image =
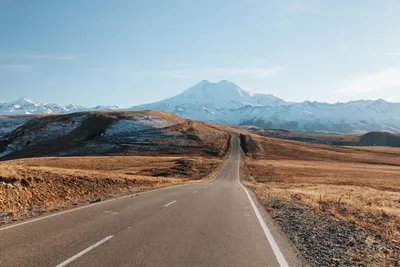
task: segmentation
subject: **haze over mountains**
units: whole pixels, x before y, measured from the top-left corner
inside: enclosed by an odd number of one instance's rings
[[[346,133],[362,131],[370,131],[383,130],[395,132],[400,132],[400,103],[393,103],[380,99],[375,101],[371,100],[362,100],[335,104],[307,101],[298,103],[288,102],[269,94],[255,94],[238,86],[226,80],[215,83],[204,80],[176,96],[158,102],[132,107],[128,110],[156,110],[169,111],[185,118],[234,125],[253,125],[265,128],[282,128],[302,132],[329,132]],[[0,104],[0,114],[6,115],[15,114],[41,114],[68,113],[80,111],[119,109],[115,106],[101,106],[90,108],[74,105],[62,106],[55,104],[40,104],[25,98],[22,98],[16,101]]]

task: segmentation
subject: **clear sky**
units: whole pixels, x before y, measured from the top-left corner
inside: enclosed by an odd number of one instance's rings
[[[0,0],[0,102],[24,96],[41,102],[72,103],[85,105],[114,104],[124,107],[160,100],[177,94],[203,79],[212,81],[229,80],[256,93],[270,93],[289,101],[313,100],[331,102],[382,98],[400,103],[400,0],[337,0],[333,1],[269,0],[73,0],[60,1],[47,0]]]

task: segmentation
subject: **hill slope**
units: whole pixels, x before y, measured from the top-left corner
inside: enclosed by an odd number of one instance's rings
[[[369,132],[362,136],[360,140],[360,145],[373,146],[385,146],[400,147],[400,134],[395,134],[388,132]]]
[[[230,136],[222,131],[210,126],[206,123],[197,122],[183,119],[173,114],[166,112],[149,111],[135,112],[107,111],[109,112],[85,112],[69,114],[41,116],[32,120],[8,134],[0,142],[0,156],[4,159],[9,159],[31,157],[84,155],[121,155],[150,154],[155,152],[159,155],[163,153],[169,154],[185,152],[187,154],[195,153],[199,154],[220,155],[224,153]]]

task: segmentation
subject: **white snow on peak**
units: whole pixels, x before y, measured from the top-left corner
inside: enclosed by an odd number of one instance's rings
[[[180,94],[174,97],[152,104],[138,106],[143,107],[150,106],[158,110],[163,110],[165,107],[167,111],[172,111],[167,108],[172,106],[187,109],[187,108],[202,107],[218,109],[225,108],[231,109],[232,108],[239,108],[250,104],[256,106],[261,105],[268,99],[270,100],[266,102],[277,104],[284,104],[284,101],[271,95],[254,95],[251,91],[246,90],[231,82],[224,80],[217,83],[213,83],[206,80],[203,80]]]
[[[371,100],[364,100],[333,104],[307,101],[299,103],[287,102],[272,95],[264,94],[254,94],[242,88],[231,82],[225,80],[215,83],[205,80],[193,86],[177,96],[155,103],[137,106],[130,109],[134,110],[149,109],[170,111],[184,118],[236,125],[247,124],[270,128],[284,128],[299,131],[309,131],[344,132],[400,129],[400,103],[391,103],[381,99],[375,101]]]
[[[305,101],[300,103],[288,102],[269,94],[256,94],[225,79],[216,83],[204,80],[173,97],[154,103],[132,107],[131,110],[153,110],[168,111],[185,118],[235,125],[254,125],[267,128],[284,128],[297,131],[351,132],[379,130],[400,131],[400,114],[400,103],[392,103],[381,99],[375,100],[363,100],[332,104],[326,103]],[[62,106],[55,104],[47,103],[43,104],[35,102],[27,98],[21,98],[11,102],[0,103],[0,115],[19,114],[42,114],[65,113],[94,110],[108,110],[119,109],[115,106],[98,106],[91,108],[75,105]],[[131,131],[148,127],[144,122],[125,120],[119,125],[113,126],[118,133],[123,127]],[[14,124],[9,124],[5,132],[12,128]],[[153,124],[158,120],[148,120]]]
[[[71,104],[66,106],[62,106],[54,103],[41,103],[33,101],[25,97],[23,97],[16,100],[9,102],[0,103],[0,115],[25,114],[51,114],[68,113],[81,111],[100,110],[109,110],[118,109],[118,106],[98,106],[90,108],[82,106]]]

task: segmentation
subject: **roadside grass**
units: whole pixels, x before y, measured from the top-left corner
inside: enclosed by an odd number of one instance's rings
[[[362,259],[366,266],[399,266],[400,262],[400,148],[382,147],[340,147],[302,143],[263,137],[252,135],[246,135],[247,156],[242,163],[243,174],[246,185],[252,187],[260,200],[270,213],[279,223],[286,225],[293,219],[291,213],[281,211],[288,206],[290,210],[298,212],[298,220],[305,214],[311,214],[315,221],[311,220],[303,224],[317,223],[324,216],[333,222],[343,222],[347,224],[349,229],[358,229],[361,237],[363,232],[367,237],[363,239],[353,247],[341,244],[334,245],[343,246],[341,255],[348,253],[354,261]],[[314,239],[322,243],[330,236],[329,231],[318,233],[317,226],[309,236],[318,236]],[[291,234],[295,243],[302,238],[302,233],[295,233],[301,223],[297,221],[296,226],[292,226]],[[327,260],[325,264],[334,264],[333,261]],[[286,218],[281,215],[285,214]]]
[[[40,116],[10,133],[7,139],[1,140],[0,147],[3,151],[10,146],[12,152],[1,158],[0,165],[0,221],[7,222],[36,215],[41,213],[87,203],[113,197],[164,186],[195,182],[213,177],[221,167],[230,146],[230,136],[220,125],[184,119],[168,112],[154,111],[98,111]],[[126,119],[138,118],[134,125],[140,125],[132,131],[129,124]],[[106,134],[113,126],[114,132]]]
[[[222,165],[223,159],[208,157],[162,157],[120,156],[110,157],[105,156],[101,157],[74,157],[32,158],[0,162],[0,224],[75,206],[103,200],[109,198],[172,185],[195,182],[211,178],[216,174]]]

